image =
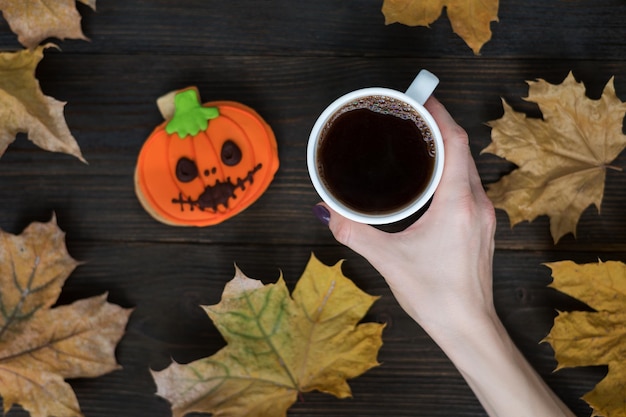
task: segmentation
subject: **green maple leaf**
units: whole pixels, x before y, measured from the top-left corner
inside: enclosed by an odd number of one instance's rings
[[[323,265],[313,255],[291,297],[281,276],[277,283],[264,285],[259,281],[248,278],[238,269],[233,280],[227,283],[220,304],[204,308],[228,343],[226,347],[211,356],[185,365],[174,363],[164,370],[152,373],[158,388],[157,394],[171,402],[173,414],[177,417],[192,412],[207,412],[217,416],[274,417],[285,416],[287,409],[295,402],[299,392],[321,391],[342,398],[352,395],[347,381],[378,365],[376,356],[382,344],[381,335],[384,325],[375,323],[359,323],[376,298],[361,291],[341,273],[341,264],[330,267]]]

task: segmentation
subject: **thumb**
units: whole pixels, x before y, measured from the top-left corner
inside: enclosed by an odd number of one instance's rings
[[[369,225],[356,222],[346,218],[328,207],[323,202],[316,206],[317,210],[325,209],[329,215],[324,217],[328,224],[330,230],[337,241],[358,253],[372,263],[372,260],[382,255],[381,249],[388,247],[383,242],[389,238],[387,233],[377,229]]]

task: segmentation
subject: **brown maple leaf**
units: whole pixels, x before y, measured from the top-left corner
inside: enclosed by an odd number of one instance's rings
[[[77,417],[82,415],[74,392],[64,379],[71,378],[99,376],[119,368],[116,362],[114,352],[116,345],[122,336],[131,311],[106,302],[107,294],[77,301],[72,304],[50,308],[55,304],[65,280],[78,264],[67,252],[64,241],[64,234],[53,219],[47,223],[32,223],[19,236],[0,231],[0,394],[3,400],[5,413],[9,411],[13,404],[19,404],[34,417],[62,416]]]
[[[377,365],[376,356],[382,343],[381,336],[384,325],[373,323],[359,323],[376,298],[361,291],[341,273],[341,264],[329,268],[312,256],[291,297],[282,278],[275,284],[264,285],[259,281],[248,278],[237,269],[234,279],[226,285],[220,304],[204,308],[228,343],[226,347],[210,357],[198,360],[186,365],[174,363],[164,370],[153,374],[158,390],[157,394],[171,402],[174,416],[179,417],[191,412],[207,412],[217,416],[278,417],[286,415],[286,411],[295,401],[299,392],[320,391],[344,398],[352,394],[346,380],[357,376]]]
[[[461,37],[476,55],[485,43],[491,39],[490,23],[498,20],[498,14],[499,0],[389,0],[384,0],[382,11],[385,17],[385,24],[390,24],[398,22],[410,26],[428,26],[440,17],[443,9],[445,7],[454,32]]]
[[[543,119],[527,118],[525,114],[516,112],[503,100],[504,112],[503,118],[487,123],[492,129],[492,143],[482,151],[491,153],[507,159],[519,167],[495,183],[488,185],[487,193],[496,208],[504,209],[509,215],[511,226],[523,221],[531,221],[541,215],[548,215],[550,219],[550,228],[554,243],[567,233],[576,234],[576,226],[583,211],[592,204],[600,211],[607,168],[626,146],[626,136],[622,132],[623,119],[626,112],[626,105],[616,95],[612,78],[607,84],[599,100],[586,98],[584,84],[576,82],[571,72],[560,85],[552,85],[543,80],[529,83],[529,94],[526,100],[537,103],[543,115]]]
[[[595,311],[576,311],[559,313],[549,334],[545,339],[554,349],[559,369],[569,367],[608,365],[608,373],[596,386],[592,391],[584,395],[583,399],[594,409],[593,416],[626,417],[626,396],[624,392],[624,382],[626,378],[626,306],[626,265],[621,262],[602,262],[580,265],[570,261],[563,261],[547,264],[552,270],[553,282],[550,286],[587,304]]]
[[[9,53],[0,53],[0,156],[4,154],[9,144],[13,142],[19,132],[25,132],[30,140],[43,149],[70,154],[85,162],[78,145],[71,133],[66,123],[63,115],[64,103],[43,94],[35,75],[36,67],[43,57],[43,51],[47,46],[42,46],[35,49]]]
[[[87,39],[83,33],[80,25],[81,17],[76,7],[76,0],[56,0],[52,1],[42,0],[0,0],[0,8],[12,31],[18,35],[18,41],[28,48],[34,48],[47,38],[69,39]],[[95,10],[95,0],[78,0]]]

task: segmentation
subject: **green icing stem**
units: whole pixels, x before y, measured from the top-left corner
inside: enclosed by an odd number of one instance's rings
[[[198,94],[194,88],[177,93],[175,96],[175,110],[174,115],[170,121],[166,124],[165,131],[169,134],[177,133],[180,138],[197,135],[201,131],[205,131],[208,126],[208,121],[219,116],[219,111],[217,107],[203,107],[199,100]]]

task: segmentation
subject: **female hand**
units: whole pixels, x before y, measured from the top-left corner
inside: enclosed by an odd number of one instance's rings
[[[329,227],[337,241],[349,247],[366,258],[383,276],[403,309],[428,331],[450,326],[450,322],[469,317],[493,313],[492,290],[492,263],[494,246],[495,216],[493,207],[484,191],[470,152],[467,134],[452,118],[440,102],[431,97],[425,105],[439,126],[443,136],[446,159],[442,179],[429,208],[413,225],[399,233],[387,233],[370,226],[353,222],[328,209],[330,214]]]

